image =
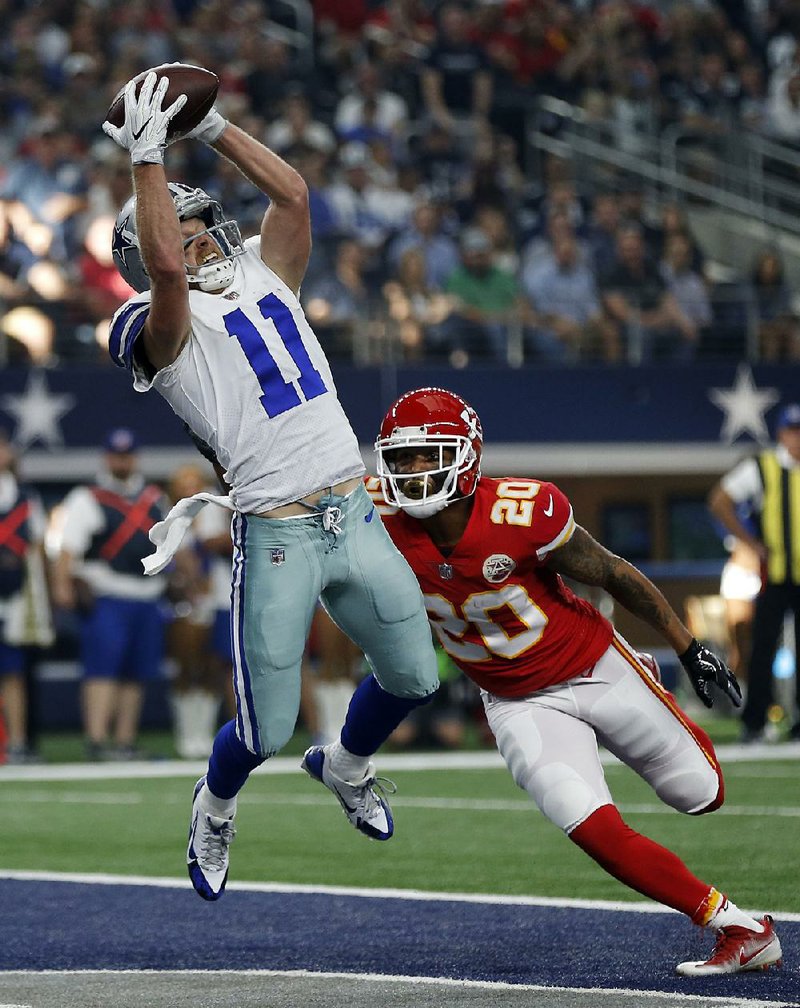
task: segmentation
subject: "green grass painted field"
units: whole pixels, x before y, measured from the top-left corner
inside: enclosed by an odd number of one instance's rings
[[[396,836],[386,844],[371,842],[351,829],[332,797],[298,769],[294,773],[253,775],[240,799],[238,833],[232,852],[231,880],[261,881],[624,900],[641,898],[602,872],[539,814],[503,769],[403,771],[391,774],[399,789],[392,801],[396,822]],[[0,842],[0,868],[90,873],[101,872],[175,877],[184,875],[184,848],[193,777],[23,782],[0,781],[0,817],[5,825]],[[701,818],[683,816],[661,805],[653,793],[626,768],[616,765],[606,768],[611,789],[629,825],[677,852],[700,877],[724,890],[741,906],[774,911],[800,911],[800,892],[794,884],[800,799],[796,762],[729,763],[726,767],[727,799],[722,811]]]

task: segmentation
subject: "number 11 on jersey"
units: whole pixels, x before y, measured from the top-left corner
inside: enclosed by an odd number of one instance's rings
[[[259,400],[269,417],[277,416],[328,391],[320,374],[313,366],[289,307],[271,293],[257,303],[264,320],[271,321],[283,344],[300,373],[297,381],[304,396],[302,401],[292,382],[285,380],[267,345],[265,332],[261,329],[239,308],[224,316],[224,324],[229,335],[237,339],[250,366],[257,378],[263,393]]]

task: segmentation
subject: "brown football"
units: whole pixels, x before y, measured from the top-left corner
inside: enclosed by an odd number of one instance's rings
[[[187,101],[183,107],[171,121],[167,137],[170,142],[180,139],[197,126],[214,104],[220,83],[218,77],[212,72],[197,66],[177,63],[161,65],[151,68],[160,77],[168,77],[169,83],[161,108],[167,108],[182,94],[187,95]],[[123,126],[125,113],[123,87],[116,95],[109,108],[106,119],[118,127]],[[150,70],[145,70],[132,79],[136,82],[136,95],[140,91],[142,82]]]

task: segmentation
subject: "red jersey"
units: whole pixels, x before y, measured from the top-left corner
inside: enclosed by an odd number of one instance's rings
[[[423,591],[428,617],[442,645],[460,669],[482,688],[500,697],[522,697],[589,671],[612,642],[613,628],[597,609],[568,588],[559,575],[543,564],[548,553],[568,541],[575,528],[571,505],[563,493],[552,483],[521,479],[491,479],[482,477],[477,484],[471,516],[458,545],[447,555],[442,555],[425,530],[422,522],[385,503],[376,476],[365,480],[392,540],[412,568]]]

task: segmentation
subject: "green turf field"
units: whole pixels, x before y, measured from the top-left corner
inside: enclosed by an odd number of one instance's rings
[[[241,796],[230,879],[626,900],[641,898],[607,876],[541,816],[503,770],[404,771],[393,774],[399,791],[392,801],[396,822],[396,837],[384,844],[368,841],[349,826],[332,796],[299,770],[279,775],[254,774]],[[5,825],[0,851],[0,868],[174,876],[184,873],[184,850],[193,777],[155,779],[1,782],[0,816]],[[700,877],[724,890],[741,906],[774,911],[800,911],[800,892],[794,883],[800,804],[796,762],[731,763],[726,766],[727,800],[723,810],[701,818],[683,816],[661,805],[655,795],[626,768],[616,765],[606,768],[610,787],[628,823],[677,852]]]

